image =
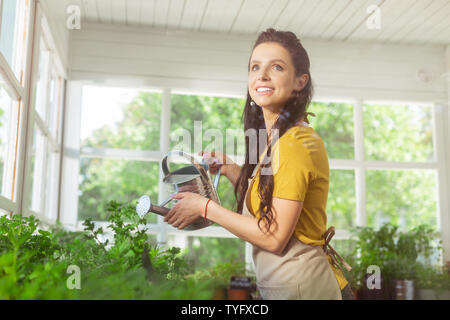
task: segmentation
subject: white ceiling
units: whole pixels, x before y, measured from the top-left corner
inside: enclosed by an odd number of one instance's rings
[[[45,0],[51,3],[55,14],[66,15],[65,8],[72,3],[81,8],[82,22],[93,22],[102,24],[127,25],[134,25],[172,30],[208,31],[237,34],[254,34],[269,27],[293,31],[300,37],[339,41],[372,41],[382,43],[418,44],[425,45],[431,44],[446,45],[450,44],[450,0]],[[367,8],[372,4],[379,4],[381,15],[381,30],[370,30],[366,24],[368,15]]]

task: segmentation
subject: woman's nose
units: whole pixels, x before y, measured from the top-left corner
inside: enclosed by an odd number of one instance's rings
[[[269,80],[269,77],[268,72],[266,68],[261,68],[261,70],[259,74],[258,75],[258,80]]]

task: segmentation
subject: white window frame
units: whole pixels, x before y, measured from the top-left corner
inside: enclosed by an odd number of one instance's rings
[[[366,205],[366,171],[372,169],[386,170],[397,169],[431,169],[436,171],[438,177],[445,177],[447,169],[443,160],[443,154],[445,147],[443,124],[436,120],[444,120],[441,114],[442,109],[434,103],[419,102],[419,104],[431,106],[433,110],[433,151],[436,159],[426,162],[400,162],[365,160],[364,153],[363,107],[364,103],[393,103],[397,104],[408,103],[418,104],[417,102],[368,100],[362,98],[346,100],[317,98],[313,100],[319,102],[344,102],[353,104],[354,126],[354,159],[330,159],[330,169],[355,170],[356,210],[356,226],[367,226]],[[169,146],[170,122],[171,103],[170,98],[173,92],[168,88],[163,88],[160,134],[160,150],[145,151],[133,150],[80,148],[79,155],[85,157],[147,161],[161,161]],[[158,216],[157,224],[148,225],[150,234],[156,234],[158,242],[162,245],[167,244],[167,235],[181,235],[199,237],[203,236],[210,237],[236,238],[237,237],[222,227],[215,226],[190,232],[181,231],[163,222],[163,218]],[[436,191],[439,195],[437,209],[437,228],[445,239],[445,220],[448,210],[448,199],[443,195],[448,194],[445,180],[437,178]],[[348,240],[351,236],[349,231],[345,229],[336,229],[335,240]],[[161,202],[167,198],[166,189],[161,182],[162,174],[160,169],[159,198],[157,202]],[[246,262],[251,264],[251,246],[246,242]],[[82,221],[77,221],[75,230],[83,230]],[[89,82],[80,82],[80,92],[83,85],[89,85]],[[105,225],[104,222],[96,221],[99,226]],[[158,88],[145,88],[145,90],[158,90]],[[444,244],[444,249],[449,250]]]
[[[67,75],[57,51],[54,40],[47,21],[40,4],[34,7],[35,16],[34,21],[32,51],[33,53],[31,66],[28,70],[29,82],[34,85],[29,86],[27,104],[27,116],[22,123],[25,134],[24,140],[21,144],[21,164],[23,169],[19,181],[20,188],[18,192],[21,196],[20,204],[17,211],[26,216],[35,215],[42,223],[48,225],[54,224],[57,220],[57,208],[56,204],[60,195],[56,192],[53,194],[47,192],[45,181],[49,164],[49,150],[61,155],[61,142],[59,131],[53,136],[45,120],[35,111],[36,99],[36,95],[32,93],[36,88],[37,75],[38,71],[40,54],[40,45],[41,37],[50,52],[49,62],[46,67],[46,89],[45,106],[48,110],[49,96],[49,90],[47,90],[49,83],[51,72],[55,71],[60,79],[66,79]],[[40,131],[44,138],[43,161],[40,170],[36,168],[39,172],[40,179],[35,195],[31,194],[32,190],[30,184],[32,172],[31,171],[31,157],[33,144],[34,128]],[[31,210],[27,205],[30,201],[31,196],[38,200],[39,206],[39,211]],[[60,168],[57,168],[56,173],[47,184],[55,185],[59,183]],[[58,108],[62,109],[64,87],[62,86],[59,94],[60,100],[56,103]],[[53,202],[52,208],[56,211],[50,213],[47,212],[48,205]],[[61,116],[57,121],[62,123],[62,112],[59,110],[56,112]],[[46,117],[48,117],[49,112],[46,112]],[[52,65],[56,69],[51,69]],[[54,197],[49,200],[48,197]]]
[[[30,83],[29,82],[31,71],[33,36],[34,32],[33,28],[34,24],[36,6],[34,1],[30,1],[29,6],[29,16],[28,27],[25,31],[27,35],[26,52],[24,52],[23,44],[21,36],[15,35],[13,44],[15,49],[13,53],[12,65],[10,65],[0,51],[0,70],[3,80],[4,88],[12,100],[18,102],[18,108],[17,113],[12,111],[8,133],[11,139],[16,141],[16,143],[8,146],[8,156],[5,165],[7,174],[4,176],[5,182],[3,188],[6,189],[8,198],[0,195],[0,208],[4,210],[9,214],[17,213],[21,212],[22,196],[21,191],[23,184],[23,155],[23,151],[25,144],[27,116]],[[17,8],[19,15],[16,16],[16,21],[14,26],[15,30],[22,30],[25,16],[24,6],[24,2],[18,2]],[[14,71],[23,66],[25,73],[17,77]],[[20,56],[16,56],[17,51],[21,52]]]

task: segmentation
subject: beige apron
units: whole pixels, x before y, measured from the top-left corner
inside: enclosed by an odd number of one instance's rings
[[[322,246],[314,246],[303,243],[293,235],[281,255],[277,255],[253,245],[252,255],[255,266],[257,285],[259,291],[263,299],[268,300],[288,300],[309,299],[342,300],[342,296],[339,285]],[[247,191],[246,193],[243,208],[243,215],[253,217],[247,206]],[[249,191],[255,179],[249,179]],[[256,168],[252,176],[255,176]]]

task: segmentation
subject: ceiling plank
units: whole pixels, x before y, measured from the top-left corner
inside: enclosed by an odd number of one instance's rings
[[[346,41],[350,35],[362,25],[365,24],[367,17],[368,17],[367,10],[371,5],[378,5],[384,0],[364,0],[362,1],[358,1],[360,5],[358,9],[352,14],[341,28],[333,35],[332,40],[337,40]]]
[[[381,24],[380,29],[369,29],[366,23],[363,24],[348,37],[348,40],[355,41],[363,40],[368,41],[374,38],[386,28],[390,28],[389,27],[405,9],[404,9],[406,5],[411,4],[409,0],[386,0],[380,8],[380,19]]]
[[[195,30],[200,22],[203,11],[206,4],[206,0],[186,0],[186,3],[180,27],[181,28],[189,30]]]
[[[155,26],[154,25],[155,13],[155,0],[143,0],[142,5],[140,17],[140,25],[151,27]]]
[[[234,29],[242,33],[256,33],[258,28],[265,16],[267,12],[271,7],[273,3],[273,0],[246,0],[243,4],[239,15],[236,20],[234,25]]]
[[[323,22],[318,25],[311,32],[311,37],[323,38],[322,37],[323,33],[328,29],[345,10],[348,10],[348,7],[352,0],[337,0],[333,2],[334,6],[329,10],[325,14],[323,17]]]
[[[398,32],[404,27],[413,19],[417,19],[417,18],[423,10],[431,4],[433,0],[422,0],[424,1],[419,1],[404,3],[404,8],[393,21],[389,25],[389,27],[382,28],[381,32],[376,35],[377,36],[372,39],[382,43],[388,41],[388,39],[394,35]]]
[[[348,22],[356,13],[361,11],[365,12],[365,8],[366,0],[355,0],[357,1],[352,1],[348,4],[343,12],[338,16],[334,19],[333,23],[328,25],[326,29],[321,33],[321,38],[328,40],[334,39],[337,34],[343,30]]]
[[[288,0],[281,0],[277,1],[274,1],[265,13],[256,31],[258,33],[262,31],[264,31],[268,28],[272,28],[279,18],[287,4]]]
[[[173,29],[177,29],[179,27],[186,2],[186,0],[171,0],[171,1],[168,13],[167,28]]]
[[[341,5],[346,3],[342,1],[321,1],[319,5],[316,7],[315,12],[311,14],[311,18],[307,20],[302,27],[300,31],[303,34],[308,37],[313,37],[320,33],[321,26],[324,26],[325,17],[328,17],[331,12],[339,10],[339,6],[343,6]]]
[[[450,13],[450,0],[445,0],[446,5],[435,12],[433,16],[427,19],[418,27],[411,31],[400,40],[403,42],[414,43],[422,41],[425,39],[432,39],[435,30],[439,30],[439,26],[442,26],[444,23],[449,21]],[[450,35],[447,38],[447,44],[450,40]]]
[[[145,0],[128,0],[126,1],[127,11],[126,9],[127,17],[127,23],[130,25],[139,25],[140,23],[141,16],[142,2]]]
[[[126,24],[127,15],[126,14],[126,9],[127,9],[125,0],[116,0],[112,1],[112,20],[114,24]]]
[[[106,23],[108,24],[112,23],[112,12],[111,1],[113,0],[97,0],[99,18],[99,22],[102,23]]]
[[[93,22],[98,22],[98,13],[97,4],[95,0],[82,0],[82,7],[83,5],[82,15],[83,13],[86,20],[86,21]]]
[[[435,0],[427,7],[421,11],[420,15],[411,20],[408,24],[389,38],[389,42],[394,42],[401,43],[405,42],[405,38],[419,28],[424,28],[428,24],[433,24],[433,19],[436,14],[442,10],[445,10],[445,7],[450,3],[446,0]]]
[[[154,21],[153,26],[159,28],[166,28],[168,23],[168,17],[169,7],[171,0],[156,0],[154,10],[155,10],[154,15]]]

